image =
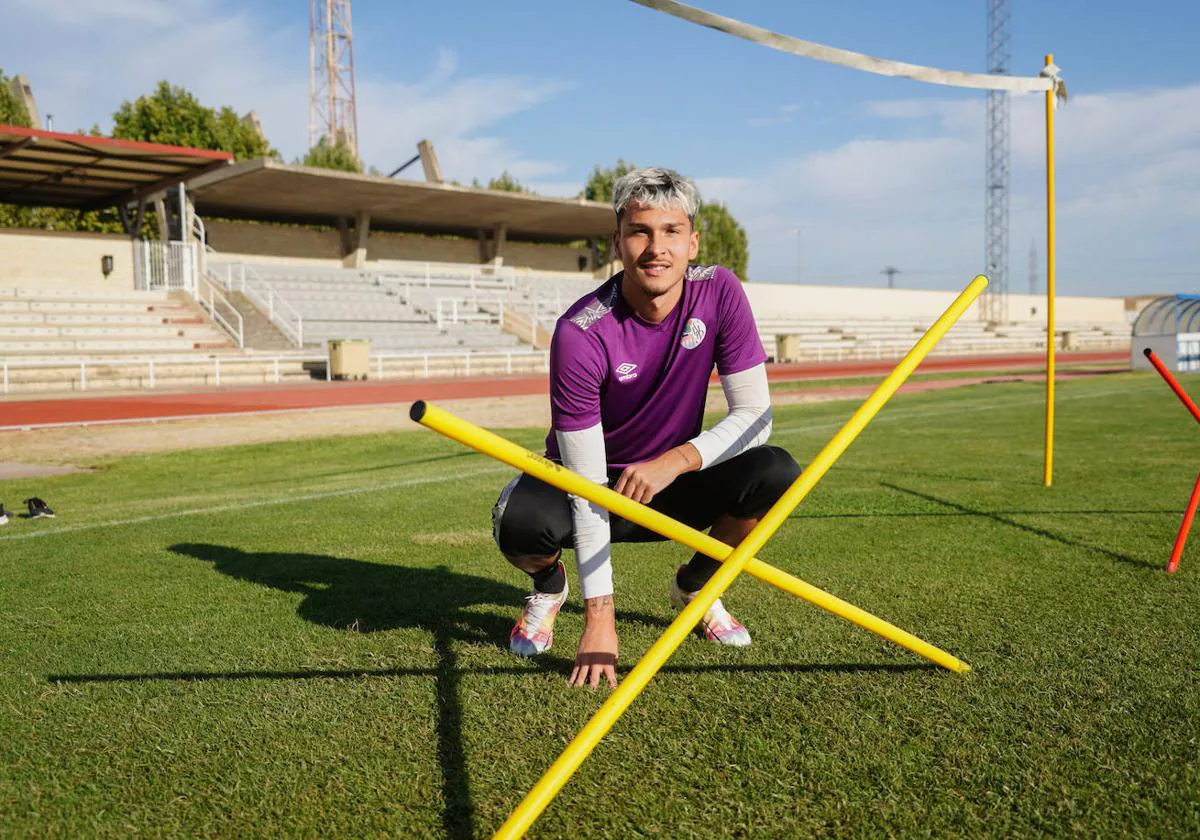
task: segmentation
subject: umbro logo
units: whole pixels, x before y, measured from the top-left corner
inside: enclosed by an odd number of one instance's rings
[[[637,372],[638,364],[627,362],[616,367],[615,371],[618,375],[618,382],[626,382],[637,378],[638,374]]]

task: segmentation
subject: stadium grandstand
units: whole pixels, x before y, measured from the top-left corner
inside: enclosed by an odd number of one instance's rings
[[[436,180],[414,181],[289,165],[263,158],[236,163],[225,153],[0,126],[0,203],[80,209],[118,208],[127,235],[0,229],[0,360],[4,394],[268,383],[333,376],[330,347],[345,341],[368,342],[368,378],[532,373],[546,370],[549,339],[559,313],[620,266],[601,264],[598,245],[613,229],[612,211],[602,203],[455,186]],[[745,284],[768,354],[776,362],[895,358],[903,354],[952,298],[953,292],[753,283]],[[944,356],[1044,352],[1047,341],[1043,298],[1011,294],[1009,322],[964,318],[938,349]],[[1123,298],[1058,297],[1055,343],[1060,350],[1128,350],[1134,312]],[[158,239],[138,238],[148,209],[157,221]]]

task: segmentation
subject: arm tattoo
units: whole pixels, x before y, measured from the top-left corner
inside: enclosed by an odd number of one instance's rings
[[[607,595],[589,599],[586,599],[585,604],[588,615],[599,615],[611,613],[614,607],[614,601],[612,595]]]

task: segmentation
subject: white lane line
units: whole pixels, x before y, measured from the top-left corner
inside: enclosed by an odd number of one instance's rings
[[[514,470],[508,465],[427,478],[416,478],[365,487],[320,492],[241,503],[220,505],[118,520],[70,525],[29,533],[0,536],[0,542],[30,539],[115,527],[143,524],[177,518],[243,511],[252,509],[398,489],[413,486],[474,478],[483,475]]]

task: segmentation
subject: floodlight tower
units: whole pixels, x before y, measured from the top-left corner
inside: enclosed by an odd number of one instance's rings
[[[988,321],[1005,321],[1008,314],[1009,212],[1010,152],[1010,103],[1007,91],[990,90],[987,95],[987,106],[985,202],[985,264],[990,283],[980,300],[980,319]],[[1009,26],[1011,19],[1006,0],[986,0],[988,7],[987,26],[988,30],[987,73],[1008,74],[1011,55],[1011,40]]]
[[[310,87],[309,134],[310,148],[326,137],[329,143],[344,142],[358,158],[359,154],[357,138],[355,91],[350,0],[310,0]]]

